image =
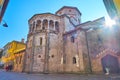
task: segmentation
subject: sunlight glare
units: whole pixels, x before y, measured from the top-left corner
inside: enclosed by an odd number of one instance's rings
[[[113,20],[109,18],[111,17],[106,16],[105,19],[105,24],[107,27],[111,27],[117,23]]]

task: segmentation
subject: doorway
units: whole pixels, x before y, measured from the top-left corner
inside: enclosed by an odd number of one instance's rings
[[[102,65],[103,69],[103,72],[107,73],[106,72],[105,68],[108,68],[110,73],[118,73],[119,72],[119,68],[118,61],[117,57],[115,57],[111,55],[107,54],[109,55],[104,56],[101,60]]]

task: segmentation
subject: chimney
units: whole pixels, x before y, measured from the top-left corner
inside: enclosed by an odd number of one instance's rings
[[[24,38],[23,39],[22,37],[21,42],[24,43]]]

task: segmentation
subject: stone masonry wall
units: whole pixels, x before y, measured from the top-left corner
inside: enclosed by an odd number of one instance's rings
[[[87,72],[87,67],[89,66],[88,63],[88,57],[87,48],[85,44],[86,44],[85,37],[85,36],[84,32],[80,31],[76,31],[78,32],[75,32],[71,34],[67,34],[66,38],[65,51],[66,56],[65,71],[68,72]],[[76,63],[73,62],[73,57],[77,58],[76,59]],[[71,37],[74,36],[74,42],[71,41]]]

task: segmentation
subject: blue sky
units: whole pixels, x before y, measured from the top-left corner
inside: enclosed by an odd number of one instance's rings
[[[5,13],[3,19],[4,20],[6,21],[9,27],[5,28],[0,25],[0,48],[1,48],[9,42],[14,41],[12,40],[21,41],[21,38],[25,38],[25,40],[27,40],[28,28],[28,20],[35,14],[50,12],[50,13],[54,13],[62,7],[65,6],[73,6],[78,8],[82,14],[82,15],[81,19],[82,23],[87,21],[96,19],[107,15],[107,12],[104,5],[103,0],[10,0]]]

